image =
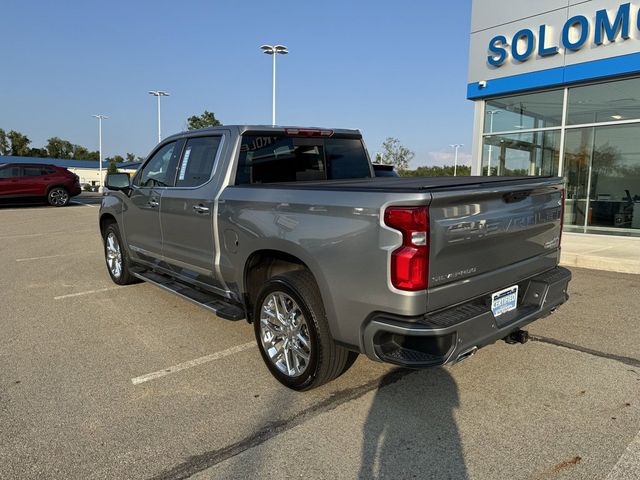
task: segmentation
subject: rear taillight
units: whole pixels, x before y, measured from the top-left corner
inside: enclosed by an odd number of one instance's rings
[[[427,207],[395,207],[385,209],[384,220],[386,225],[401,232],[403,237],[402,246],[394,251],[391,256],[391,282],[394,287],[401,290],[412,291],[425,290],[428,285],[429,247],[429,216]]]

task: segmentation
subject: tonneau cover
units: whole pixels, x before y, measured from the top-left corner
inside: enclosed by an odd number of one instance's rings
[[[437,189],[449,189],[480,188],[496,184],[501,186],[518,185],[525,183],[530,183],[532,187],[543,185],[562,183],[563,179],[559,177],[538,177],[534,176],[518,177],[509,177],[465,176],[453,177],[382,177],[342,180],[332,180],[301,182],[288,182],[245,185],[241,187],[250,188],[274,188],[328,190],[371,191],[400,192],[413,192]]]

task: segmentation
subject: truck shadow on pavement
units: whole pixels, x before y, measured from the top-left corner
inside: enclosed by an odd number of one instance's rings
[[[393,370],[381,378],[364,426],[360,473],[358,478],[362,480],[376,478],[468,479],[463,450],[453,412],[459,405],[457,384],[445,367],[414,372],[393,385],[388,385],[387,377],[394,375]]]
[[[468,479],[464,456],[454,414],[459,403],[456,383],[446,369],[440,368],[419,371],[395,368],[389,371],[384,376],[360,386],[339,391],[287,418],[282,418],[283,409],[297,402],[302,394],[280,388],[261,409],[263,427],[236,443],[188,457],[182,462],[153,476],[152,480],[171,480],[184,479],[200,473],[197,479],[206,478],[237,479],[277,477],[288,478],[299,475],[306,478],[365,479],[387,478],[398,479]],[[324,436],[306,437],[304,425],[320,415],[332,415],[336,408],[350,402],[363,402],[371,407],[367,413],[357,405],[357,412],[352,419],[339,416],[332,420],[342,424],[330,439]],[[303,429],[287,438],[279,436],[293,431],[296,426]]]

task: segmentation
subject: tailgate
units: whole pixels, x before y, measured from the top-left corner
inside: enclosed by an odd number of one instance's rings
[[[503,183],[493,182],[460,189],[450,188],[440,191],[432,190],[432,200],[429,210],[430,221],[429,310],[452,304],[491,292],[553,267],[558,263],[561,226],[563,180],[557,177],[551,178],[533,177],[529,179]]]

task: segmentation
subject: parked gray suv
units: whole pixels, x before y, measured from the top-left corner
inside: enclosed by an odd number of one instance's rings
[[[563,180],[556,177],[506,177],[376,178],[359,130],[253,126],[226,126],[180,133],[160,142],[132,178],[122,173],[109,175],[99,218],[109,276],[120,286],[144,279],[200,305],[226,320],[246,319],[254,325],[257,344],[268,369],[282,384],[297,390],[311,389],[341,375],[361,352],[374,360],[418,368],[454,363],[472,355],[479,348],[503,338],[513,339],[521,327],[550,313],[566,301],[570,272],[559,266],[564,194]]]

